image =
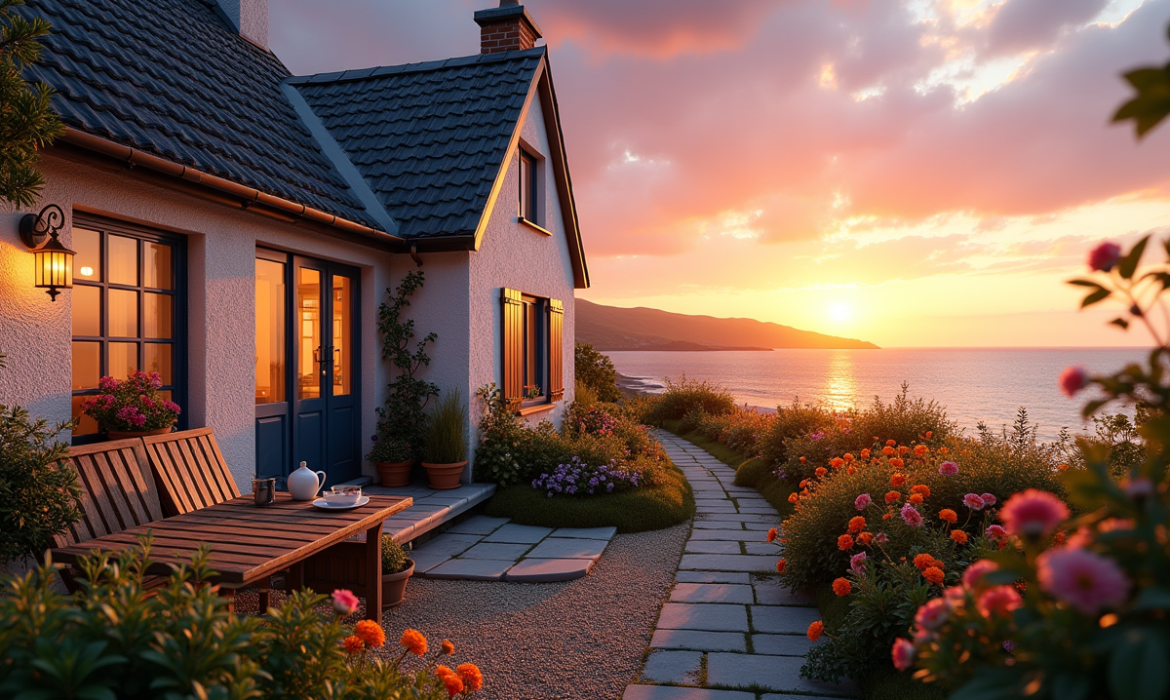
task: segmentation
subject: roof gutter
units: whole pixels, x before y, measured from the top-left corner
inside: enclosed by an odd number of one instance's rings
[[[57,140],[120,162],[130,168],[142,168],[213,193],[230,195],[239,207],[288,222],[296,223],[306,221],[359,236],[400,252],[410,249],[405,239],[349,220],[218,177],[70,127]],[[217,201],[226,203],[222,197],[213,197]]]

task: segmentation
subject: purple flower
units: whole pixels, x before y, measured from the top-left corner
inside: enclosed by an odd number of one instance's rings
[[[857,553],[850,560],[850,566],[853,571],[862,575],[865,571],[865,563],[868,555],[864,552]]]
[[[870,504],[872,500],[871,496],[867,493],[863,493],[855,499],[855,508],[859,511],[863,510]]]
[[[902,507],[900,514],[904,522],[911,527],[919,527],[923,525],[923,519],[920,513],[914,508],[912,504],[907,503]]]

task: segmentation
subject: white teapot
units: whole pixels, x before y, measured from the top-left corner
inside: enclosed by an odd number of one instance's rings
[[[326,480],[326,474],[321,471],[312,471],[308,469],[307,462],[302,461],[298,469],[289,475],[287,479],[287,487],[289,492],[294,500],[303,501],[310,500],[316,497]]]

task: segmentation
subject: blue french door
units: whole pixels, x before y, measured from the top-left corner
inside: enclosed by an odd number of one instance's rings
[[[303,460],[311,469],[325,471],[331,484],[356,478],[361,472],[359,397],[360,335],[355,321],[360,307],[357,269],[311,258],[260,250],[257,259],[256,443],[258,476],[283,479]]]

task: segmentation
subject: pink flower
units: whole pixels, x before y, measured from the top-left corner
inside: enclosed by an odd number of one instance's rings
[[[1010,585],[998,585],[990,588],[979,596],[977,604],[979,611],[984,617],[1001,616],[1008,616],[1014,610],[1022,606],[1023,600],[1019,593]]]
[[[992,539],[1001,540],[1005,538],[1007,533],[1002,526],[994,524],[987,527],[985,532],[985,536]]]
[[[954,462],[950,461],[946,461],[939,466],[938,473],[947,476],[953,476],[959,473],[959,466]]]
[[[985,506],[994,506],[997,502],[997,497],[990,493],[981,493],[981,498]]]
[[[976,510],[981,510],[984,508],[985,504],[981,496],[973,493],[969,493],[964,496],[963,502],[969,509]]]
[[[354,612],[357,608],[359,604],[359,598],[350,591],[345,589],[338,589],[332,592],[333,607],[339,614],[348,615]]]
[[[974,591],[982,587],[982,581],[985,576],[999,568],[997,564],[990,560],[984,559],[976,562],[969,566],[964,572],[962,576],[962,585],[969,590]]]
[[[860,511],[865,509],[872,501],[871,497],[867,492],[858,496],[855,501],[855,508]]]
[[[876,543],[881,544],[888,543],[889,539],[886,533],[880,532],[875,536],[874,540]]]
[[[1108,272],[1112,270],[1120,261],[1122,256],[1122,250],[1119,245],[1111,242],[1102,242],[1090,251],[1088,259],[1088,264],[1091,270],[1097,271]]]
[[[920,527],[923,523],[923,519],[921,515],[911,504],[907,503],[902,509],[900,514],[904,522],[911,527]]]
[[[1063,370],[1058,380],[1058,383],[1061,390],[1068,398],[1072,398],[1089,383],[1089,377],[1086,371],[1083,367],[1075,366],[1071,366]]]
[[[962,586],[950,586],[943,590],[943,597],[949,604],[953,608],[962,605],[966,599],[966,593]]]
[[[1051,532],[1055,527],[1069,517],[1068,507],[1053,494],[1035,489],[1028,489],[1023,492],[1015,494],[1006,501],[999,515],[1009,534],[1034,536]]]
[[[940,627],[949,619],[950,611],[950,604],[943,598],[934,598],[923,605],[919,607],[915,617],[915,621],[920,627],[932,630],[936,630]]]
[[[1101,608],[1117,606],[1126,599],[1130,583],[1115,561],[1084,549],[1055,549],[1044,552],[1037,558],[1038,578],[1041,589],[1076,608],[1086,615],[1096,614]]]
[[[99,388],[103,391],[109,392],[114,391],[118,388],[119,382],[112,377],[108,376],[102,376],[99,381]]]
[[[900,671],[904,671],[910,668],[915,658],[916,650],[913,644],[904,638],[898,638],[895,642],[892,648],[892,658],[894,666]]]
[[[857,553],[850,560],[850,566],[853,571],[860,574],[863,574],[865,570],[865,563],[868,555],[864,552]]]

